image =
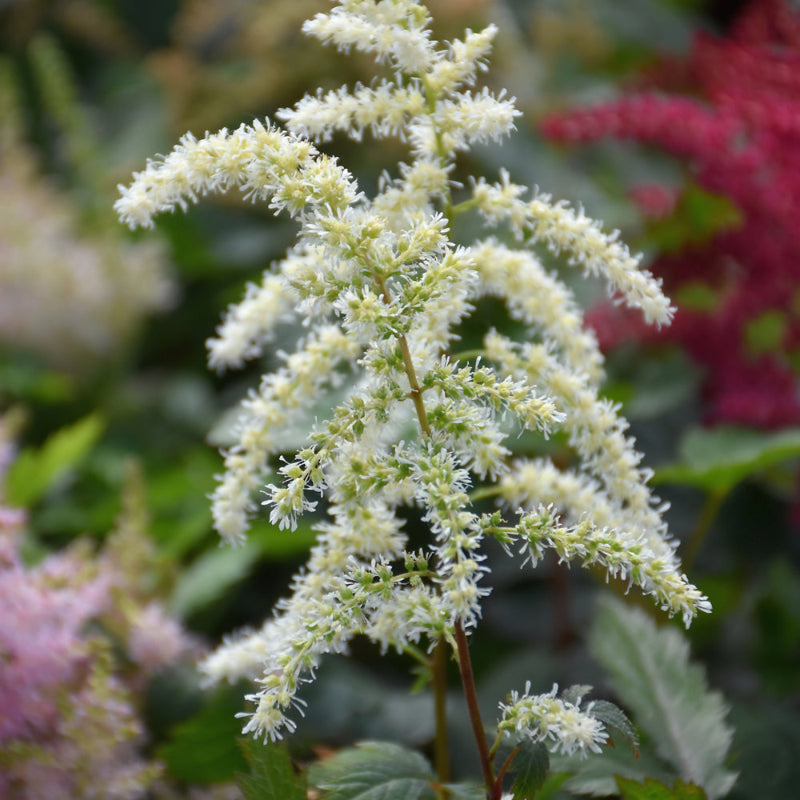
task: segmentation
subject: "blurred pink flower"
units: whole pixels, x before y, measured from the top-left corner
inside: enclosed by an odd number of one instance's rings
[[[25,570],[13,546],[14,532],[3,531],[2,559],[0,563],[0,617],[3,621],[0,631],[0,708],[4,709],[0,721],[0,746],[11,739],[36,737],[52,729],[58,715],[57,703],[62,692],[79,681],[87,656],[82,630],[88,621],[100,614],[108,598],[108,581],[101,577],[85,581],[77,580],[82,566],[68,555],[52,556],[33,569]]]
[[[167,615],[165,610],[159,603],[151,603],[135,611],[130,620],[130,629],[128,635],[128,655],[141,669],[148,673],[155,672],[177,662],[181,658],[191,653],[199,653],[199,643],[189,635],[177,620]]]
[[[746,8],[723,39],[699,33],[685,63],[677,67],[671,58],[669,70],[650,70],[645,80],[652,89],[661,82],[672,88],[685,81],[694,96],[648,92],[630,95],[594,108],[557,113],[545,119],[541,128],[548,137],[564,142],[585,142],[609,136],[654,145],[685,161],[694,182],[705,190],[727,197],[740,212],[740,223],[718,229],[704,242],[688,241],[680,251],[659,254],[650,269],[664,280],[666,292],[677,297],[679,310],[671,327],[654,332],[619,307],[607,302],[588,316],[606,349],[626,340],[678,342],[706,371],[705,393],[707,419],[772,427],[800,424],[800,392],[795,368],[800,351],[800,183],[800,13],[783,0],[756,0]],[[659,196],[652,185],[631,191],[647,218],[658,219],[669,213],[669,189]],[[698,282],[711,289],[717,299],[711,308],[681,305],[681,289]],[[759,340],[759,324],[766,320],[770,327],[765,340]]]

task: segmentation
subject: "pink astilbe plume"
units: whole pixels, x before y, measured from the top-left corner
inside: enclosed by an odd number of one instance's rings
[[[88,656],[81,631],[89,620],[98,615],[107,601],[108,585],[102,578],[79,583],[76,579],[81,565],[69,556],[49,559],[37,568],[27,571],[19,561],[12,534],[5,529],[0,550],[0,617],[3,621],[0,631],[0,650],[3,662],[0,671],[0,747],[10,740],[20,738],[34,738],[53,727],[58,714],[57,705],[61,691],[79,681]]]
[[[147,786],[159,775],[160,767],[147,761],[140,752],[145,734],[130,690],[115,673],[108,640],[91,633],[90,623],[102,615],[110,603],[111,578],[88,568],[83,547],[52,555],[34,568],[25,568],[17,552],[18,529],[0,526],[0,705],[0,797],[34,800],[56,797],[84,797],[135,798],[144,796]]]
[[[706,371],[705,393],[707,420],[777,427],[800,423],[800,393],[792,360],[800,351],[800,235],[796,227],[800,214],[800,13],[784,0],[755,0],[735,21],[726,37],[697,34],[687,60],[669,70],[652,69],[645,80],[651,88],[593,108],[549,115],[541,128],[548,138],[569,144],[611,137],[657,147],[685,161],[691,181],[706,191],[728,198],[739,212],[739,222],[719,229],[704,242],[686,242],[679,251],[659,254],[651,270],[664,279],[665,290],[680,300],[672,327],[652,330],[621,308],[606,303],[589,317],[606,349],[627,340],[678,342]],[[667,217],[679,202],[666,187],[635,187],[631,194],[649,219]],[[681,288],[698,283],[712,289],[717,299],[713,308],[680,307]],[[753,326],[767,314],[777,323],[778,331],[766,344],[752,345]],[[686,94],[663,91],[686,83]]]
[[[129,800],[147,797],[156,788],[164,788],[163,766],[146,755],[147,734],[141,715],[142,693],[154,672],[197,652],[198,645],[140,585],[148,542],[144,534],[123,515],[99,555],[88,542],[78,541],[66,550],[52,554],[36,565],[27,565],[20,554],[26,512],[5,505],[2,489],[4,474],[13,461],[14,449],[4,421],[0,416],[0,799],[5,800],[48,800],[61,797],[102,798]],[[118,649],[126,644],[128,649],[122,660]]]

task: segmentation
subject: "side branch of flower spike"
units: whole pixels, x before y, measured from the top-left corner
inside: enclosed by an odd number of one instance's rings
[[[600,529],[589,519],[583,519],[575,525],[564,525],[559,522],[552,507],[540,507],[530,512],[521,512],[519,524],[506,532],[508,544],[517,539],[526,558],[535,567],[547,548],[553,549],[562,561],[580,560],[583,566],[601,565],[609,575],[639,586],[647,594],[651,594],[669,615],[680,613],[687,628],[698,612],[709,612],[711,608],[707,598],[678,571],[673,560],[659,557],[649,547],[644,537],[609,528]]]
[[[136,173],[130,186],[119,186],[120,196],[114,206],[120,219],[132,229],[139,227],[152,228],[155,215],[178,207],[183,210],[206,194],[226,191],[234,186],[253,199],[267,200],[276,213],[284,209],[293,216],[299,216],[308,206],[341,212],[355,202],[359,196],[356,184],[347,171],[338,166],[335,159],[319,154],[312,144],[271,126],[256,121],[251,125],[242,125],[231,133],[225,129],[199,140],[187,133],[169,155],[158,161],[151,160],[144,171]]]
[[[474,182],[473,201],[488,222],[495,225],[507,220],[515,236],[521,240],[541,241],[556,256],[565,250],[571,264],[582,266],[588,274],[606,277],[611,291],[620,291],[629,306],[641,309],[647,321],[662,324],[670,322],[674,310],[661,290],[660,281],[639,266],[641,258],[632,256],[626,246],[618,238],[620,232],[604,233],[598,223],[579,210],[573,209],[564,201],[554,203],[548,194],[537,194],[529,201],[522,200],[527,188],[510,182],[508,172],[502,170],[500,183],[490,184],[483,179]]]

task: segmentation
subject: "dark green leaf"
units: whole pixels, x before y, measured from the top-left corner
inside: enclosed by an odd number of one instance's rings
[[[544,783],[549,767],[549,753],[546,746],[542,743],[527,743],[522,743],[509,771],[513,776],[512,794],[519,800],[533,796]]]
[[[262,743],[250,739],[238,741],[250,768],[250,774],[237,774],[237,784],[247,800],[306,800],[307,794],[304,777],[295,773],[285,743]]]
[[[245,768],[246,763],[236,743],[241,734],[241,721],[234,716],[241,709],[242,699],[240,691],[228,687],[216,693],[199,713],[174,728],[170,740],[160,751],[159,756],[166,764],[170,774],[176,779],[194,784],[208,784],[231,780],[236,772]]]
[[[341,751],[331,758],[313,765],[309,771],[309,782],[323,793],[324,800],[434,800],[435,795],[431,785],[434,776],[429,764],[420,754],[392,743],[382,742],[363,742],[355,747]]]
[[[622,800],[706,800],[706,794],[701,788],[693,784],[686,784],[680,780],[676,781],[675,785],[671,788],[662,783],[648,778],[643,783],[617,776],[617,784],[621,793]]]

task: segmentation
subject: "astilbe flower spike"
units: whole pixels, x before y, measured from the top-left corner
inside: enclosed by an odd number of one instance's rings
[[[656,146],[686,162],[692,180],[705,190],[727,197],[739,211],[740,223],[719,229],[706,243],[690,242],[677,251],[660,254],[651,267],[672,294],[698,281],[712,288],[719,298],[713,308],[680,308],[670,329],[648,330],[631,313],[607,303],[588,317],[605,349],[628,339],[678,342],[706,371],[707,419],[772,427],[800,424],[800,397],[795,364],[799,346],[800,238],[795,227],[800,211],[800,13],[784,0],[757,0],[746,7],[725,38],[699,33],[685,64],[672,64],[669,77],[656,69],[650,73],[651,90],[627,95],[596,107],[552,114],[543,121],[542,130],[549,138],[566,143],[585,142],[610,137]],[[780,326],[775,341],[753,347],[752,331],[766,315]],[[654,194],[634,192],[645,214],[667,210],[663,203],[655,209],[647,202]],[[691,96],[662,90],[674,86],[677,73]]]
[[[477,141],[498,140],[512,131],[517,113],[512,98],[472,88],[489,55],[494,26],[442,46],[431,38],[427,10],[419,2],[344,0],[306,24],[307,32],[342,49],[372,52],[392,73],[374,85],[311,95],[278,114],[285,128],[266,121],[196,139],[188,135],[165,158],[152,162],[122,191],[116,210],[131,227],[151,227],[156,214],[184,207],[205,194],[233,189],[295,219],[301,226],[296,244],[226,315],[208,349],[212,368],[236,367],[264,351],[280,322],[304,322],[304,336],[243,402],[236,443],[225,452],[225,469],[213,498],[214,522],[225,541],[241,543],[256,507],[254,493],[266,485],[265,506],[274,525],[293,530],[303,516],[323,504],[329,520],[315,523],[318,537],[306,567],[293,578],[292,591],[262,628],[232,637],[204,662],[203,669],[213,681],[250,676],[258,682],[244,731],[273,740],[294,729],[292,710],[303,711],[297,690],[313,675],[322,654],[345,652],[354,636],[364,635],[385,649],[446,640],[457,652],[458,638],[476,627],[488,585],[484,541],[493,537],[534,564],[550,549],[563,560],[598,566],[653,595],[658,605],[688,622],[710,604],[682,573],[644,467],[615,405],[599,398],[603,359],[569,288],[543,267],[533,248],[540,245],[590,274],[601,276],[650,322],[668,324],[673,311],[658,284],[623,243],[579,210],[513,183],[505,171],[495,183],[482,178],[456,182],[456,155]],[[508,735],[525,733],[573,753],[596,749],[603,736],[599,721],[575,730],[576,714],[591,714],[548,693],[538,699],[526,693],[503,708]],[[313,146],[339,132],[358,140],[368,131],[377,138],[397,136],[408,144],[412,158],[369,199],[346,169]],[[519,343],[498,330],[487,330],[480,353],[457,358],[450,353],[458,325],[484,296],[499,298],[528,335]],[[506,435],[512,430],[565,431],[577,460],[564,472],[548,460],[513,459]],[[328,389],[347,382],[346,398],[315,424],[303,448],[293,454],[281,453],[281,430]],[[505,227],[517,242],[515,248],[487,234],[466,245],[450,240],[451,220],[472,209],[489,229]],[[426,550],[409,550],[401,508],[418,508],[432,535]],[[472,502],[474,493],[497,498],[497,509],[482,513]]]

